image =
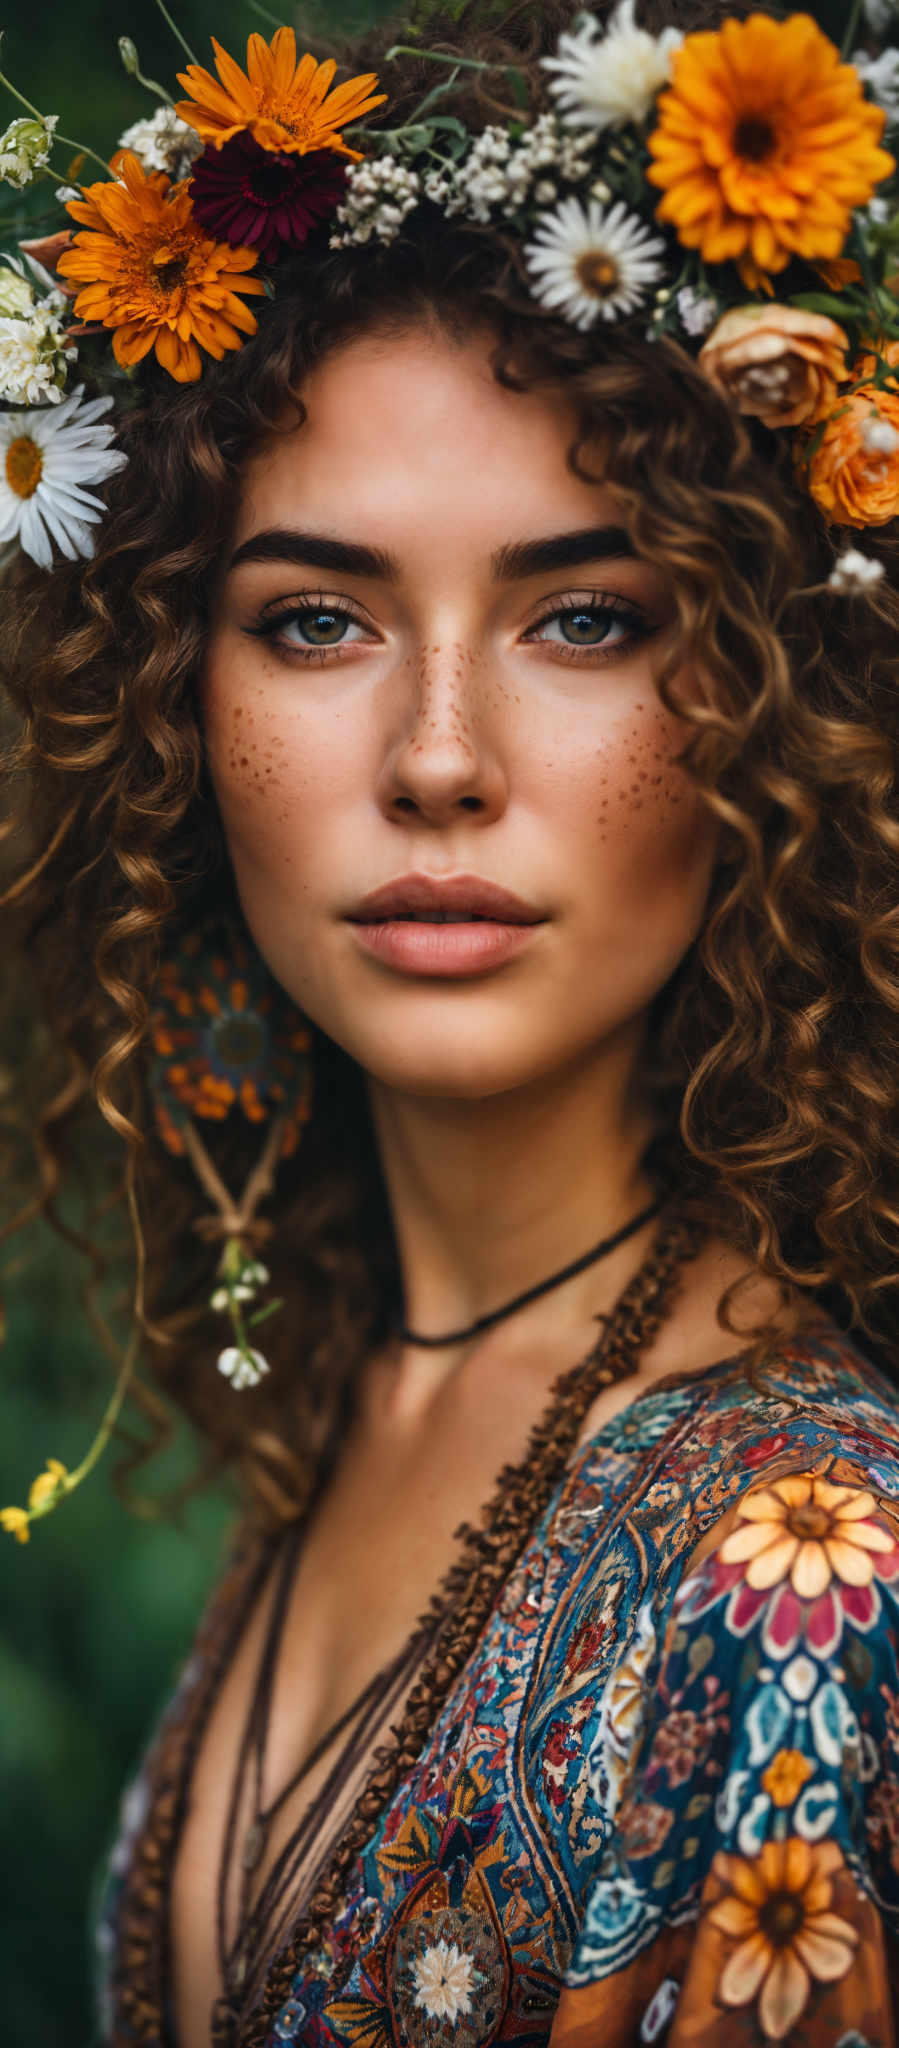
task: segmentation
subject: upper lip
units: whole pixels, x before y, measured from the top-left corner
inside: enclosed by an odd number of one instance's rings
[[[465,874],[442,878],[421,872],[409,874],[388,882],[365,896],[351,915],[351,922],[375,922],[405,913],[419,911],[469,912],[474,915],[508,923],[528,924],[542,921],[540,913],[521,898],[497,884],[478,876]]]

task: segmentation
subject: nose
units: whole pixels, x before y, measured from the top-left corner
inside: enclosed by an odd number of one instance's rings
[[[501,757],[498,721],[476,656],[461,643],[444,649],[434,643],[410,662],[399,683],[396,736],[386,750],[379,797],[388,813],[398,818],[414,815],[436,825],[462,812],[477,814],[486,822],[500,814],[507,800],[507,774]]]

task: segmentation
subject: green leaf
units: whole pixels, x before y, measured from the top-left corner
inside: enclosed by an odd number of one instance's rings
[[[526,113],[529,109],[529,95],[526,82],[522,74],[516,69],[510,67],[507,73],[515,99]]]
[[[862,303],[858,303],[853,307],[847,300],[828,293],[810,292],[792,296],[788,303],[800,309],[827,315],[843,323],[848,319],[860,317],[863,311]]]

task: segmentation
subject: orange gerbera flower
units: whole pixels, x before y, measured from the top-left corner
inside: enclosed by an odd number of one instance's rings
[[[649,181],[664,189],[656,217],[673,224],[681,242],[712,264],[734,259],[748,288],[763,288],[765,274],[781,271],[794,254],[810,259],[839,257],[848,232],[851,210],[867,201],[877,183],[894,169],[894,158],[878,146],[885,123],[885,112],[865,99],[858,74],[808,14],[795,14],[785,22],[755,13],[743,21],[728,19],[719,31],[688,35],[673,60],[672,84],[657,100],[660,124],[649,138]]]
[[[201,348],[218,360],[256,330],[256,318],[236,294],[263,293],[262,280],[244,275],[256,265],[256,251],[216,242],[201,232],[193,217],[187,184],[174,185],[162,171],[146,176],[135,154],[124,152],[115,161],[117,180],[83,187],[84,199],[68,202],[67,210],[90,231],[75,235],[73,247],[59,260],[58,270],[81,286],[74,309],[83,320],[100,322],[113,331],[113,350],[119,364],[135,365],[154,349],[159,363],[179,382],[196,381],[202,370]]]
[[[361,155],[344,144],[339,128],[385,101],[387,95],[370,93],[377,76],[371,72],[345,81],[329,92],[337,65],[333,58],[319,64],[310,53],[298,60],[293,28],[278,27],[269,46],[258,32],[248,37],[246,73],[212,37],[219,84],[206,69],[193,64],[177,79],[193,97],[176,104],[175,112],[207,142],[219,147],[238,133],[249,132],[264,149],[302,153],[328,149],[358,161]]]

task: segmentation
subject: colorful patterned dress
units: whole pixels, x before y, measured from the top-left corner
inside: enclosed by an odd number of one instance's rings
[[[355,1866],[345,1909],[321,1949],[304,1962],[268,2030],[267,2048],[596,2048],[766,2048],[893,2048],[899,2009],[899,1396],[827,1317],[787,1347],[756,1392],[735,1358],[644,1392],[578,1450],[426,1742]],[[222,1624],[215,1604],[127,1808],[100,1923],[105,2043],[177,2048],[164,1997],[133,1983],[159,1945],[192,1710]]]

